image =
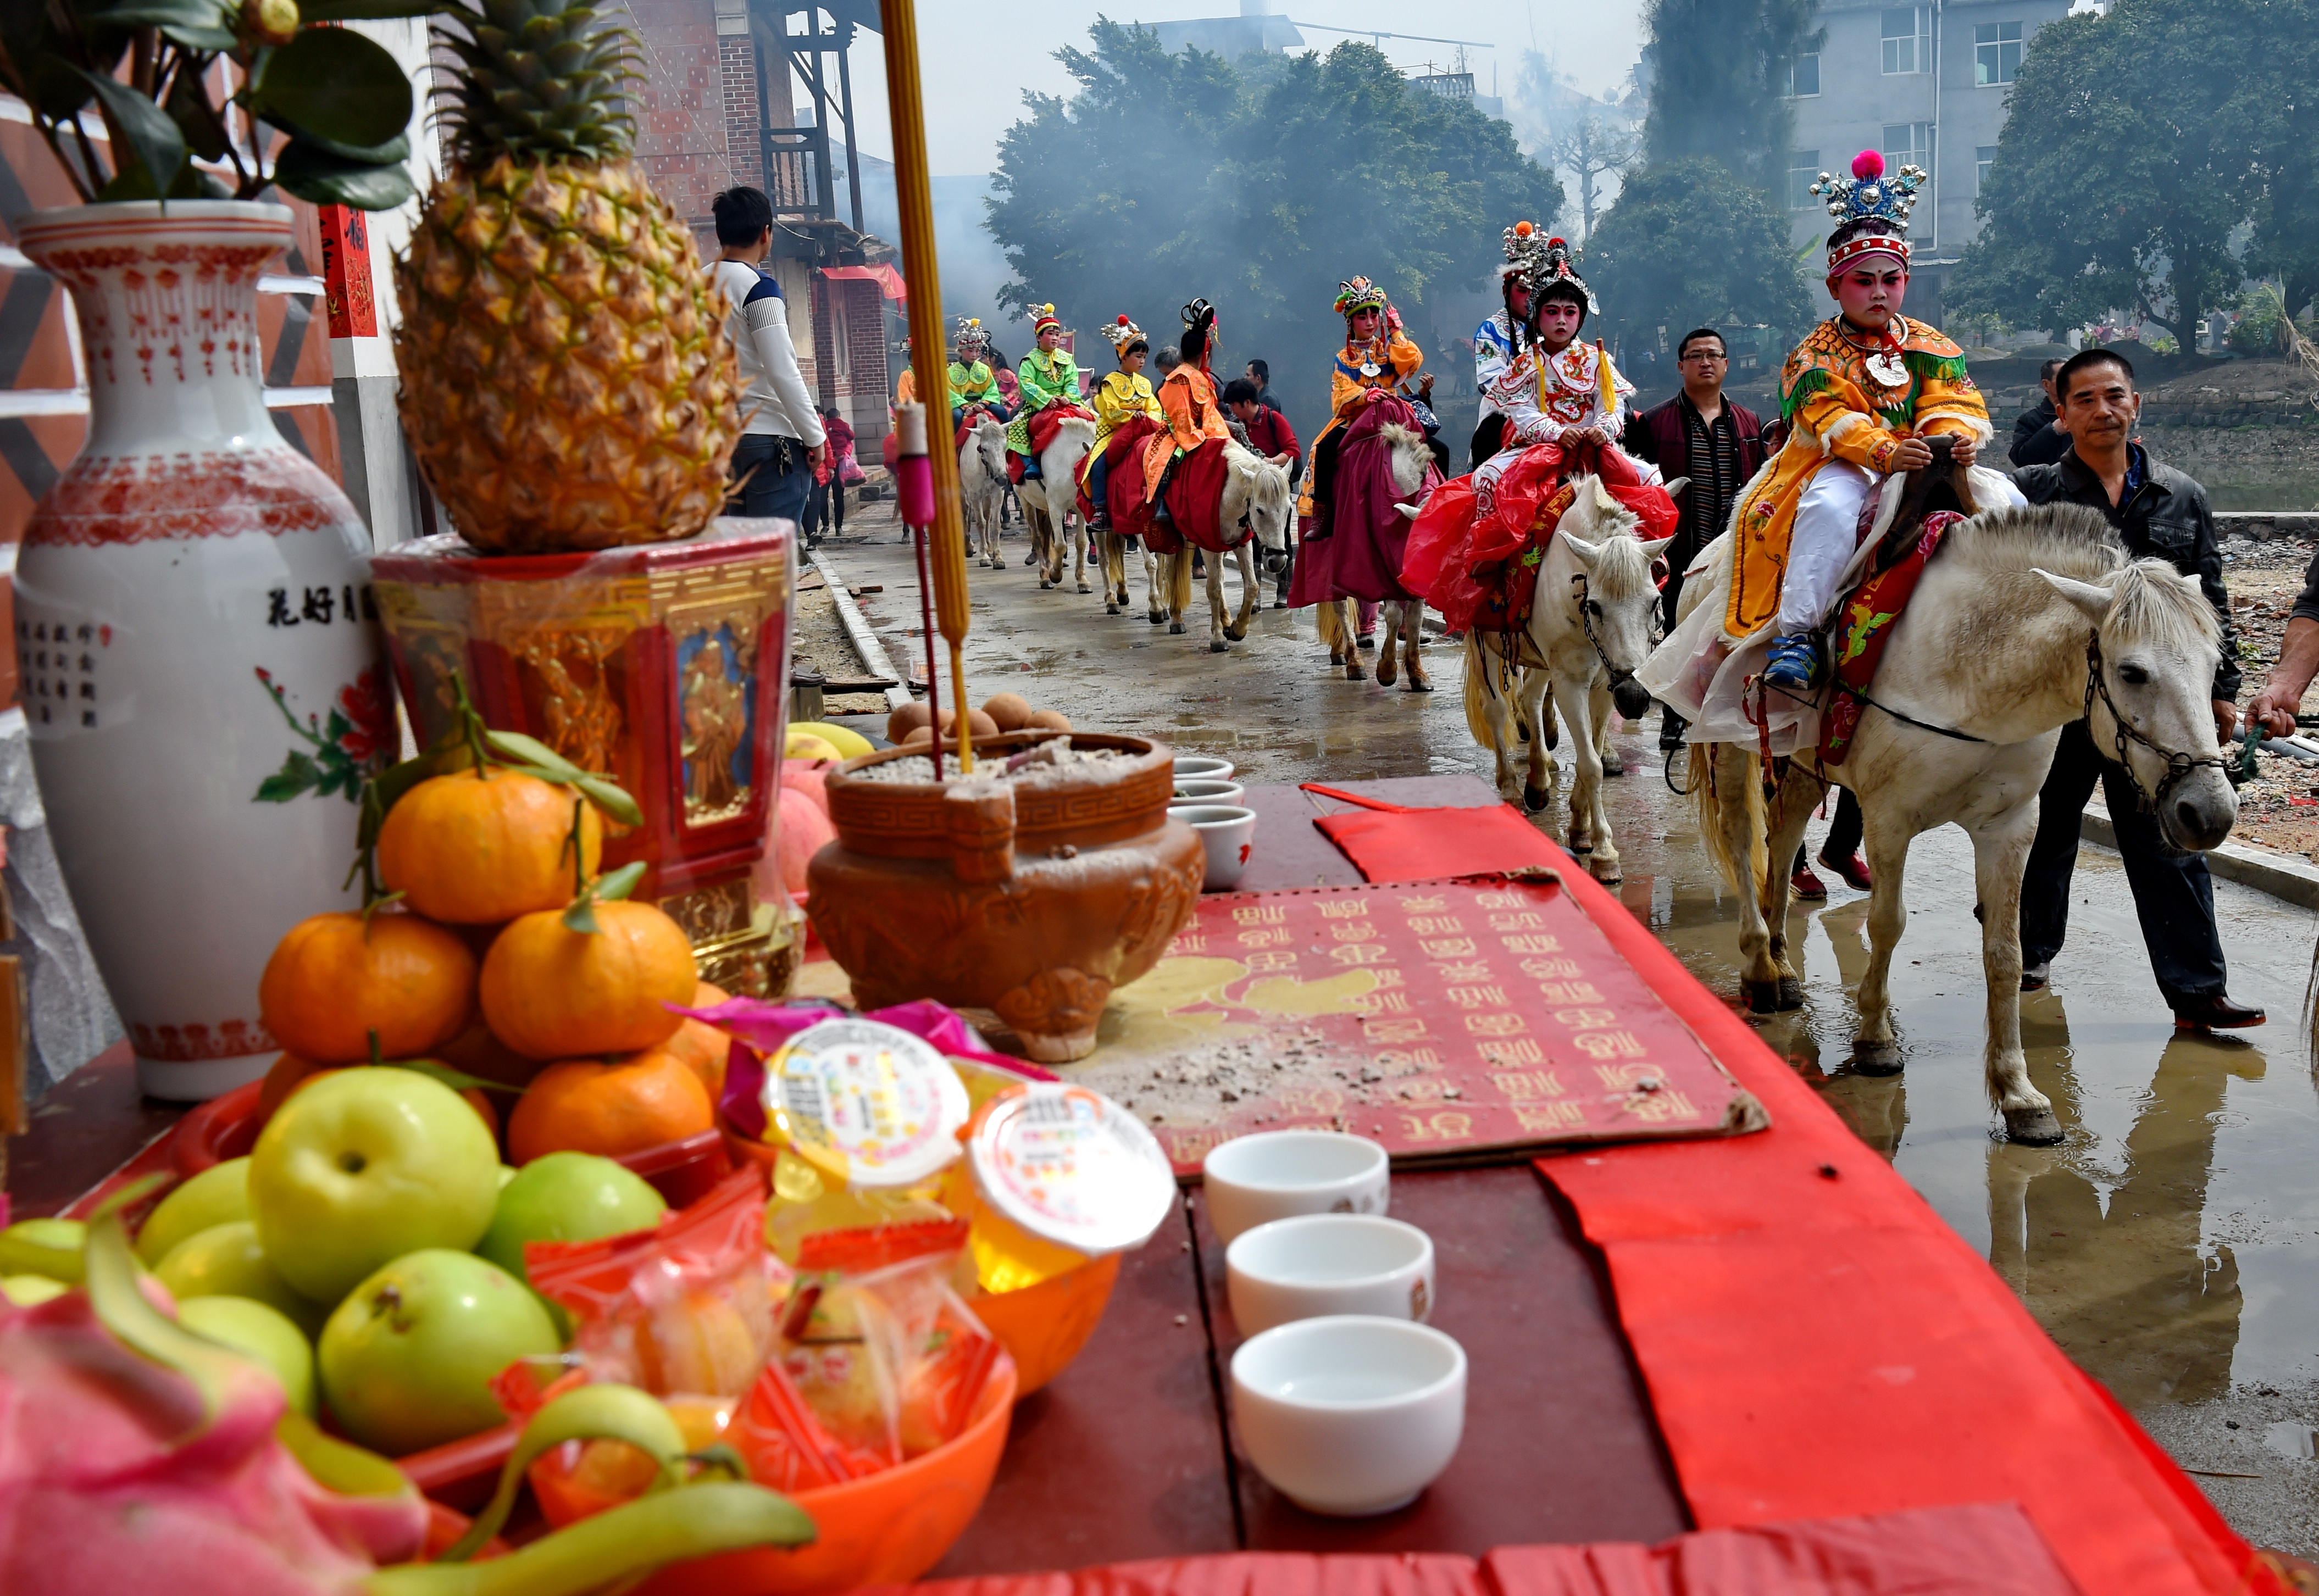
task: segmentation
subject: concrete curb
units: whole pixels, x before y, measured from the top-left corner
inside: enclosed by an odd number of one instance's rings
[[[2251,844],[2227,841],[2206,855],[2211,873],[2269,893],[2305,908],[2319,908],[2319,868],[2305,858]],[[2081,817],[2080,840],[2116,849],[2116,832],[2105,807],[2090,805]]]
[[[913,701],[905,673],[896,669],[847,588],[844,579],[824,552],[816,551],[809,555],[810,563],[820,572],[849,638],[868,670],[876,675],[894,679],[898,685],[883,690],[889,710],[903,708]]]

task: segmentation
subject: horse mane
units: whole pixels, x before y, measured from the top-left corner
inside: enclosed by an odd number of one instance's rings
[[[2074,503],[2032,507],[2009,507],[1982,513],[1953,527],[1939,547],[1941,561],[1963,563],[1994,573],[2041,568],[2080,581],[2099,582],[2126,564],[2125,549],[2104,515]]]
[[[1591,505],[1590,527],[1569,526],[1569,530],[1585,541],[1600,544],[1601,555],[1589,573],[1589,585],[1601,600],[1622,600],[1656,591],[1650,559],[1636,532],[1642,520],[1638,513],[1615,500],[1604,505],[1593,500],[1598,479],[1589,476],[1579,479],[1577,496],[1568,515]]]
[[[2118,575],[2104,631],[2118,638],[2172,645],[2187,649],[2194,645],[2219,647],[2222,639],[2219,620],[2195,582],[2161,559],[2148,556],[2127,563]]]

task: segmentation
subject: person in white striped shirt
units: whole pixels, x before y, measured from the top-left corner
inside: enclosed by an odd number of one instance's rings
[[[744,392],[740,403],[744,433],[732,457],[733,491],[726,509],[729,515],[800,520],[826,443],[817,405],[802,377],[790,333],[784,300],[776,279],[761,266],[770,250],[773,214],[768,196],[755,187],[739,186],[722,191],[711,201],[721,252],[710,273],[729,303],[728,329],[737,352]]]

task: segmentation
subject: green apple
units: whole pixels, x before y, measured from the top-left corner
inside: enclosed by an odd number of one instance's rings
[[[504,1415],[488,1388],[491,1381],[519,1357],[557,1354],[562,1345],[539,1300],[522,1283],[487,1260],[465,1252],[429,1248],[396,1259],[359,1284],[333,1312],[320,1338],[319,1358],[322,1389],[330,1410],[351,1439],[393,1456],[403,1456],[502,1423]]]
[[[647,1182],[611,1159],[573,1151],[558,1151],[536,1158],[502,1187],[491,1227],[474,1250],[519,1279],[528,1282],[523,1247],[529,1241],[584,1241],[652,1228],[666,1210],[666,1201]],[[560,1334],[570,1336],[569,1317],[560,1306],[546,1304]]]
[[[12,1275],[0,1277],[0,1294],[15,1306],[29,1307],[63,1294],[72,1288],[61,1282],[36,1275]]]
[[[315,1415],[315,1357],[303,1331],[279,1311],[254,1299],[236,1296],[203,1296],[184,1301],[178,1307],[178,1322],[200,1334],[246,1355],[267,1368],[280,1381],[291,1409],[311,1418]]]
[[[82,1282],[86,1225],[79,1222],[49,1218],[37,1218],[20,1222],[0,1231],[0,1273],[40,1275],[71,1285]]]
[[[497,1203],[500,1160],[493,1139],[472,1107],[444,1084],[412,1069],[356,1066],[323,1074],[288,1099],[262,1132],[251,1158],[248,1182],[254,1220],[270,1261],[291,1285],[317,1302],[334,1303],[388,1262],[423,1249],[471,1249],[489,1227]]]
[[[245,1157],[223,1161],[197,1174],[171,1190],[146,1219],[134,1246],[137,1257],[149,1267],[157,1265],[178,1242],[212,1226],[250,1218],[248,1187],[248,1158]]]
[[[180,1241],[158,1265],[154,1274],[179,1303],[212,1296],[244,1297],[264,1303],[286,1315],[310,1334],[319,1329],[329,1308],[307,1299],[289,1285],[271,1264],[253,1222],[244,1220],[214,1226]]]

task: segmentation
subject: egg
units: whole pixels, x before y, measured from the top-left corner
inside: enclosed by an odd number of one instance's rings
[[[1002,731],[1009,732],[1021,729],[1033,715],[1032,708],[1024,699],[1014,693],[999,693],[988,699],[981,709]]]

